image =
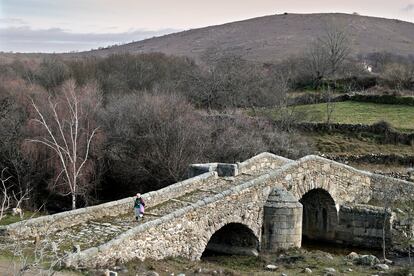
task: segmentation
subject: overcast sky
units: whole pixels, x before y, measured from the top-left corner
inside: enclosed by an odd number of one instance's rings
[[[124,43],[187,29],[219,24],[260,16],[286,12],[296,13],[339,12],[350,13],[357,12],[364,15],[399,19],[414,22],[414,0],[283,0],[149,0],[145,1],[137,0],[0,0],[0,51],[29,52],[59,52],[85,50],[120,43]]]

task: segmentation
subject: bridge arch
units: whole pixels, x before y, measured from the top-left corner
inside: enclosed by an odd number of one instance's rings
[[[312,189],[305,193],[299,201],[303,206],[302,234],[304,239],[332,241],[335,237],[335,232],[338,222],[338,213],[335,201],[331,195],[327,190],[320,188]]]
[[[202,250],[196,254],[198,254],[197,259],[199,259],[213,253],[236,255],[254,255],[258,254],[259,246],[258,230],[251,226],[243,222],[237,221],[238,222],[222,223],[213,228],[208,231],[203,243]]]

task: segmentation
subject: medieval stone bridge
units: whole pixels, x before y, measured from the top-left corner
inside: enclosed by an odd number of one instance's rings
[[[199,259],[210,250],[241,254],[256,254],[260,251],[273,251],[281,248],[300,247],[302,238],[331,241],[338,243],[375,247],[381,245],[383,220],[386,215],[386,234],[388,243],[395,243],[399,225],[394,215],[385,212],[384,208],[367,205],[372,202],[381,202],[391,189],[400,191],[402,198],[412,198],[414,194],[413,183],[386,177],[355,169],[351,167],[316,156],[308,156],[295,161],[268,153],[262,153],[244,162],[235,164],[221,164],[217,163],[192,165],[190,169],[191,178],[143,196],[147,204],[147,214],[142,222],[134,222],[132,211],[133,197],[95,206],[19,222],[2,228],[2,248],[6,248],[12,238],[30,246],[36,237],[55,254],[64,257],[65,265],[73,267],[102,267],[121,262],[148,258],[159,259],[179,256],[191,259]],[[70,253],[73,246],[78,247],[78,252]]]

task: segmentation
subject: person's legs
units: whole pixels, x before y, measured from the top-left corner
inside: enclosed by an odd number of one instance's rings
[[[138,208],[134,208],[135,213],[135,217],[138,222],[140,215],[140,209]]]

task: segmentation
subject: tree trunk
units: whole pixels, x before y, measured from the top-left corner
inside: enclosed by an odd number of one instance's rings
[[[74,193],[72,193],[72,210],[75,210],[76,208],[76,194]]]
[[[387,208],[384,208],[384,218],[382,228],[382,243],[383,251],[383,256],[384,262],[386,259],[386,228],[387,212]]]

